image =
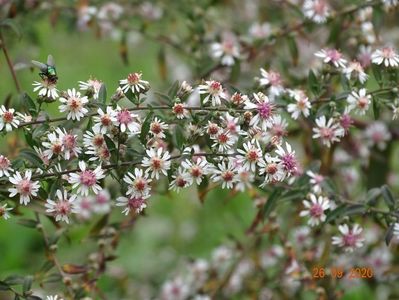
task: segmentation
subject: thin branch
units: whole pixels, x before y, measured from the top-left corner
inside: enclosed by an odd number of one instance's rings
[[[7,62],[8,67],[13,79],[16,89],[19,92],[17,93],[21,93],[21,90],[20,85],[15,72],[12,61],[11,60],[7,49],[3,35],[0,29],[0,47],[2,48],[5,58]]]

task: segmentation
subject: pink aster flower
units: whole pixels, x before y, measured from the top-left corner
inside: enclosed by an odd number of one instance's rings
[[[227,98],[227,95],[226,95],[220,82],[212,80],[208,81],[205,81],[205,84],[199,85],[199,93],[202,94],[206,95],[206,96],[203,101],[204,104],[210,101],[211,101],[213,107],[214,106],[220,106],[221,104],[221,100]]]
[[[28,169],[25,173],[24,177],[21,176],[20,172],[17,171],[13,176],[9,177],[9,181],[15,186],[12,188],[7,189],[10,193],[9,197],[13,197],[17,194],[21,195],[20,196],[20,204],[27,205],[30,201],[32,196],[36,196],[40,186],[38,181],[31,181],[32,172]]]
[[[327,48],[319,51],[315,53],[315,56],[322,58],[324,63],[329,63],[333,65],[337,68],[342,67],[340,68],[345,68],[346,66],[347,61],[343,57],[342,53],[335,49],[331,49]]]
[[[283,167],[284,173],[285,171],[286,176],[289,176],[296,173],[298,168],[298,162],[295,155],[295,151],[291,149],[291,145],[286,142],[285,147],[286,149],[279,145],[277,145],[277,150],[275,151],[279,158]]]
[[[73,213],[78,213],[77,209],[73,202],[75,201],[77,196],[75,195],[68,196],[67,190],[62,191],[57,189],[56,194],[58,200],[54,201],[50,199],[47,199],[45,206],[47,208],[45,212],[54,215],[56,222],[63,221],[69,224],[69,216]]]
[[[6,156],[2,155],[0,155],[0,178],[4,176],[10,177],[10,173],[8,173],[13,171],[13,169],[11,168],[11,164],[10,161]]]
[[[67,133],[65,129],[57,128],[56,131],[58,134],[63,146],[63,155],[66,160],[69,160],[70,158],[77,157],[80,152],[81,152],[81,148],[78,146],[77,139],[77,135],[73,135],[72,133]]]
[[[331,12],[330,6],[326,0],[306,0],[303,5],[302,9],[305,16],[307,18],[317,23],[325,23],[328,17],[330,16]]]
[[[283,82],[280,73],[276,72],[272,70],[266,71],[266,70],[262,68],[260,69],[262,78],[259,81],[260,85],[263,86],[269,86],[270,91],[270,95],[274,96],[278,96],[282,93],[284,92]]]
[[[111,198],[109,193],[108,190],[104,189],[100,191],[93,197],[92,204],[92,208],[94,212],[100,214],[104,214],[109,212],[111,208]]]
[[[267,96],[261,93],[254,94],[254,99],[256,103],[249,101],[246,102],[245,107],[247,109],[253,109],[258,113],[252,117],[250,122],[250,126],[258,126],[264,131],[265,131],[272,126],[272,122],[274,113],[275,105],[271,102]]]
[[[92,95],[93,99],[98,99],[100,88],[101,90],[102,83],[100,80],[94,79],[90,79],[86,81],[79,81],[79,86],[80,90],[84,91],[88,91],[87,92],[88,95]]]
[[[355,225],[351,228],[346,224],[338,226],[338,228],[341,234],[340,236],[336,236],[332,237],[332,244],[343,248],[347,252],[352,252],[357,248],[361,248],[363,245],[365,240],[362,236],[362,234],[361,234],[363,230],[358,224],[353,224]]]
[[[155,178],[154,177],[158,180],[160,176],[161,173],[166,176],[171,164],[170,161],[170,155],[168,151],[163,151],[163,148],[159,148],[156,150],[153,148],[146,150],[147,157],[144,157],[142,163],[143,167],[146,167],[146,173],[151,173],[151,178]]]
[[[140,197],[132,196],[128,198],[124,197],[119,197],[115,200],[117,201],[116,206],[121,206],[125,209],[121,212],[126,215],[128,215],[129,214],[131,210],[135,212],[137,214],[141,213],[147,206],[146,201],[146,199],[150,197],[149,195],[148,195]]]
[[[320,196],[317,198],[314,194],[310,194],[310,201],[306,200],[303,200],[303,205],[305,206],[305,210],[301,211],[300,214],[301,217],[309,216],[308,224],[311,226],[316,226],[325,221],[326,220],[326,216],[324,212],[325,210],[329,209],[329,199],[326,198],[322,196]]]
[[[79,167],[81,171],[79,172],[70,174],[68,180],[69,183],[72,184],[72,188],[78,188],[76,192],[86,197],[89,193],[90,189],[96,194],[102,189],[100,185],[97,184],[97,181],[105,177],[104,172],[101,168],[101,166],[97,166],[95,170],[87,169],[85,161],[79,161]]]
[[[376,50],[372,53],[371,57],[372,63],[379,65],[383,64],[386,67],[398,67],[399,65],[399,55],[395,50],[393,47],[385,47]]]
[[[138,134],[140,131],[141,127],[139,123],[137,121],[139,116],[135,114],[126,109],[121,109],[118,107],[116,116],[116,120],[115,125],[120,127],[121,132],[125,132],[128,129],[130,133],[134,134]]]
[[[327,121],[325,116],[324,115],[316,119],[317,128],[313,128],[313,132],[314,132],[313,136],[312,136],[314,139],[319,138],[321,139],[322,143],[328,147],[330,147],[332,143],[337,142],[339,142],[341,137],[345,134],[344,130],[339,124],[335,123],[334,124],[334,119],[332,119],[332,118]]]
[[[67,96],[65,97],[60,97],[59,100],[62,104],[59,107],[60,112],[68,112],[67,119],[77,120],[78,121],[88,113],[88,109],[85,108],[85,106],[88,102],[88,98],[85,96],[81,97],[81,94],[73,88],[72,90],[70,89],[67,90]]]

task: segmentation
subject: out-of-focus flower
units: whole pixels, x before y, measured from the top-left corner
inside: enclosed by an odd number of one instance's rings
[[[262,78],[258,79],[261,86],[269,86],[271,96],[277,96],[281,95],[284,91],[283,82],[280,73],[276,72],[272,70],[266,71],[266,70],[262,68],[260,69]]]
[[[257,23],[255,23],[251,25],[249,29],[249,35],[257,39],[264,39],[268,37],[271,33],[271,25],[268,23],[261,23],[263,24]]]
[[[220,43],[218,42],[212,44],[211,47],[211,54],[214,58],[219,59],[221,60],[221,64],[223,65],[230,66],[234,65],[235,61],[235,60],[240,58],[240,49],[239,45],[236,40],[233,36],[226,36],[228,37],[224,37]]]
[[[10,161],[6,156],[2,155],[0,155],[0,178],[4,176],[9,177],[10,177],[10,172],[14,171],[13,170],[11,167],[11,165]]]
[[[317,197],[313,194],[310,194],[310,201],[304,200],[303,201],[303,205],[305,206],[305,210],[301,211],[300,214],[301,217],[309,216],[308,224],[311,226],[316,226],[325,221],[326,220],[326,216],[324,212],[325,210],[329,209],[329,199],[326,198],[322,196]]]
[[[314,172],[310,170],[305,173],[311,178],[310,180],[310,184],[312,184],[312,190],[317,194],[321,192],[321,185],[323,182],[325,178],[320,174]]]
[[[332,143],[340,141],[340,137],[341,137],[345,134],[344,130],[339,124],[335,123],[334,124],[334,119],[331,118],[327,121],[325,116],[324,115],[316,119],[317,128],[313,128],[313,132],[314,132],[313,136],[312,136],[314,139],[319,138],[321,139],[322,143],[328,147],[330,147]]]
[[[328,63],[333,65],[337,68],[345,68],[346,66],[347,60],[343,58],[343,57],[342,53],[335,49],[326,48],[319,51],[315,53],[315,56],[322,58],[324,63]]]
[[[372,146],[376,145],[380,150],[384,150],[386,147],[386,143],[391,139],[391,135],[387,127],[384,123],[380,121],[376,121],[376,122],[371,123],[366,129],[364,133],[369,145]]]
[[[0,218],[3,218],[5,220],[9,219],[11,217],[9,213],[13,208],[11,207],[7,207],[7,204],[3,204],[5,205],[0,206]]]
[[[330,6],[326,0],[306,0],[303,5],[303,12],[306,18],[310,19],[315,22],[318,23],[325,23],[331,12]]]
[[[291,113],[291,117],[295,120],[300,116],[298,115],[303,114],[304,117],[308,117],[310,113],[311,105],[309,98],[305,95],[303,91],[295,91],[291,94],[293,95],[296,102],[297,103],[292,103],[288,104],[287,109],[288,112]]]
[[[399,65],[399,56],[393,47],[387,47],[389,46],[379,49],[375,50],[371,55],[371,59],[373,63],[379,65],[383,64],[386,67],[398,67]]]
[[[359,82],[363,84],[367,81],[368,77],[368,76],[364,71],[363,67],[362,66],[359,62],[355,61],[351,61],[343,70],[343,72],[348,80],[352,77],[355,77]]]
[[[346,224],[338,226],[341,235],[339,236],[333,236],[332,239],[332,244],[343,248],[347,252],[353,252],[356,248],[360,248],[363,246],[364,242],[364,238],[362,237],[362,233],[363,229],[358,224],[354,224],[352,228],[351,228]]]

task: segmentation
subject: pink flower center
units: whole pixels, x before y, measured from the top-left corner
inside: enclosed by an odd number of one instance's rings
[[[0,156],[0,168],[1,170],[5,170],[8,169],[9,165],[10,167],[10,162],[6,157],[2,156]]]
[[[191,169],[191,174],[192,176],[197,178],[202,176],[202,170],[201,168],[197,166],[193,166]]]
[[[12,122],[14,117],[13,114],[13,113],[6,111],[5,113],[4,111],[3,118],[4,122],[6,123],[10,123]]]
[[[187,182],[182,176],[178,176],[176,179],[176,186],[182,188],[186,186]]]
[[[71,204],[67,201],[59,201],[56,205],[56,210],[57,214],[62,215],[68,215],[71,211]]]
[[[289,153],[287,154],[286,154],[281,158],[284,169],[288,172],[295,172],[297,167],[297,163],[296,159],[294,155],[290,153]]]
[[[342,54],[338,51],[335,49],[328,49],[327,51],[327,55],[330,59],[333,62],[337,62],[342,58]]]
[[[147,183],[146,185],[146,181],[141,178],[137,178],[134,183],[134,186],[137,191],[143,192],[145,190]]]
[[[176,114],[183,114],[184,112],[184,106],[181,104],[175,104],[173,108],[173,112]]]
[[[145,200],[141,197],[133,197],[129,199],[127,205],[131,210],[136,210],[134,211],[140,210],[145,202]]]
[[[227,134],[223,133],[222,133],[218,135],[218,140],[220,144],[226,144],[229,140],[229,138]]]
[[[63,141],[65,147],[70,150],[75,148],[76,144],[76,138],[75,136],[71,134],[68,134],[64,136]]]
[[[311,216],[317,218],[321,217],[323,214],[323,209],[321,205],[319,204],[313,204],[309,211]]]
[[[97,147],[98,147],[102,146],[104,142],[104,137],[102,136],[104,135],[98,134],[94,136],[93,140],[93,144]]]
[[[96,184],[96,176],[92,170],[84,170],[86,171],[82,171],[80,175],[80,182],[84,185],[88,187],[91,187]]]
[[[313,11],[314,9],[315,14],[319,15],[324,16],[327,10],[327,5],[325,1],[321,0],[317,1],[315,1],[313,7]]]
[[[277,164],[273,163],[271,163],[267,165],[266,170],[267,173],[273,175],[277,172],[278,168],[277,169]]]
[[[395,57],[396,54],[393,48],[391,47],[386,47],[382,48],[382,53],[383,57],[387,59],[391,59]]]
[[[19,183],[17,188],[21,195],[30,195],[32,190],[32,185],[30,181],[31,180],[24,179]]]
[[[125,109],[119,112],[118,111],[117,120],[122,124],[129,124],[133,119],[129,111]]]
[[[109,159],[110,155],[109,149],[105,146],[104,147],[100,147],[100,149],[98,151],[98,155],[100,159],[105,160]]]
[[[227,54],[231,54],[229,55],[233,54],[234,50],[234,45],[233,41],[227,40],[228,41],[224,41],[222,45],[223,47],[223,51]]]
[[[103,194],[97,194],[96,196],[96,200],[97,204],[107,204],[108,202],[108,198]]]
[[[262,119],[268,119],[272,116],[273,112],[273,105],[268,102],[262,102],[257,105],[257,109],[259,114]]]
[[[151,161],[151,165],[153,170],[158,170],[162,168],[162,161],[161,159],[157,157],[153,157]]]
[[[61,143],[57,143],[52,145],[52,150],[54,154],[57,154],[61,153],[62,149],[62,145]]]
[[[355,246],[358,238],[358,236],[350,232],[350,233],[347,234],[343,236],[343,241],[345,246],[350,247],[351,247]]]
[[[357,102],[358,107],[362,109],[363,109],[367,108],[368,104],[368,99],[365,97],[360,97]]]
[[[218,133],[219,129],[218,125],[216,124],[210,124],[208,127],[208,131],[209,135],[214,135]]]
[[[376,131],[372,133],[372,137],[371,135],[373,141],[377,143],[383,141],[384,139],[383,134],[380,132]]]
[[[323,139],[330,140],[334,137],[334,133],[333,129],[332,129],[328,127],[322,127],[324,128],[320,128],[320,134]]]
[[[315,182],[318,183],[318,184],[323,182],[324,178],[322,175],[316,174],[314,177]]]
[[[345,114],[341,117],[340,121],[340,125],[345,129],[346,132],[348,130],[352,123],[352,120],[350,116],[351,115]]]
[[[134,85],[138,83],[139,83],[140,80],[142,75],[138,73],[130,73],[127,78],[127,80],[130,85]]]
[[[241,104],[243,100],[241,95],[237,93],[236,93],[231,97],[231,101],[236,105],[240,105]]]
[[[277,72],[271,71],[268,74],[268,78],[271,85],[274,86],[278,86],[282,85],[281,75]]]
[[[154,123],[151,123],[151,132],[155,134],[156,135],[161,133],[162,132],[162,128],[160,123],[156,122],[152,122]]]

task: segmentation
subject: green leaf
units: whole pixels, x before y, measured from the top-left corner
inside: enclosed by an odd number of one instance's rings
[[[32,116],[37,116],[37,109],[35,103],[31,97],[26,93],[22,93],[21,96],[21,101],[22,103],[26,108]]]
[[[168,92],[168,95],[170,99],[174,99],[176,96],[179,89],[180,85],[179,81],[175,81],[171,87],[170,88]]]
[[[381,187],[381,193],[385,202],[386,202],[387,205],[392,211],[395,207],[395,200],[388,186],[386,185],[385,185]]]
[[[182,150],[185,142],[185,136],[184,138],[183,128],[182,130],[181,126],[177,125],[175,129],[175,132],[174,137],[175,143],[178,149]]]
[[[2,280],[7,284],[11,286],[16,285],[20,285],[24,283],[24,277],[19,275],[10,275],[12,276],[8,276],[6,279]]]
[[[17,223],[20,225],[24,226],[25,227],[32,228],[36,228],[38,224],[39,223],[35,220],[29,219],[19,219]]]
[[[376,201],[381,194],[381,189],[379,188],[372,188],[367,192],[366,203],[369,205],[375,205]]]
[[[298,50],[295,38],[292,36],[288,36],[287,39],[287,43],[288,47],[293,63],[294,66],[296,66],[298,62],[299,53]]]
[[[145,147],[146,145],[146,138],[150,129],[150,125],[152,121],[153,113],[153,111],[150,111],[146,117],[142,125],[140,134],[139,138],[141,142]]]
[[[378,65],[374,64],[371,65],[372,69],[372,70],[374,77],[379,85],[380,86],[382,86],[383,82],[382,73],[381,74],[381,69]]]
[[[375,120],[379,119],[380,112],[379,105],[378,100],[377,102],[377,98],[378,97],[374,96],[372,97],[373,111],[373,112]]]
[[[346,204],[342,204],[338,206],[338,207],[331,211],[327,213],[326,221],[324,222],[328,223],[335,220],[336,219],[342,216],[346,210],[347,209],[347,205]]]
[[[262,210],[262,214],[264,219],[268,217],[273,210],[276,205],[278,198],[280,195],[281,191],[277,189],[275,189],[268,198]]]
[[[346,216],[353,215],[364,214],[366,210],[366,208],[364,204],[355,204],[350,206],[345,210],[345,214]]]
[[[23,287],[23,293],[25,293],[29,291],[30,291],[32,284],[33,280],[33,276],[26,276],[24,280]]]
[[[20,26],[14,21],[16,20],[10,19],[4,19],[4,20],[0,22],[0,27],[8,27],[12,30],[13,30],[16,35],[18,38],[18,39],[22,37]]]
[[[106,85],[104,84],[102,84],[99,91],[98,99],[101,103],[105,104],[107,99],[107,94]]]
[[[19,154],[19,156],[25,159],[31,163],[36,167],[38,168],[42,168],[43,166],[43,162],[41,159],[34,150],[28,149],[22,149]]]
[[[0,291],[6,291],[11,290],[11,288],[6,282],[2,281],[0,281]]]
[[[395,223],[392,223],[387,230],[385,236],[385,242],[388,247],[393,237],[393,235]]]
[[[316,96],[319,94],[320,90],[320,85],[318,80],[316,76],[312,70],[309,70],[308,79],[308,86],[310,91]]]

